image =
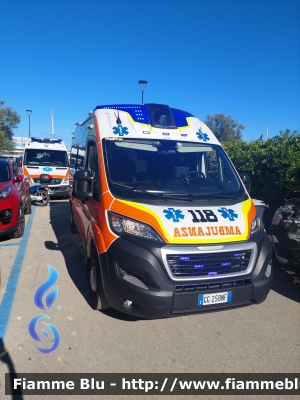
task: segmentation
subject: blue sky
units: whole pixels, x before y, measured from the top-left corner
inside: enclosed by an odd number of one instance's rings
[[[2,0],[0,7],[0,33],[2,41],[0,69],[0,97],[22,117],[19,128],[14,131],[15,136],[28,136],[28,117],[25,109],[31,109],[31,136],[49,137],[51,130],[50,110],[53,110],[55,136],[65,141],[69,148],[75,123],[84,120],[90,110],[101,104],[132,103],[141,103],[141,90],[138,84],[140,78],[149,81],[144,93],[144,101],[164,104],[187,111],[204,120],[208,114],[222,113],[231,116],[245,126],[242,138],[247,141],[265,137],[267,125],[270,138],[285,129],[300,130],[300,0],[13,0]]]

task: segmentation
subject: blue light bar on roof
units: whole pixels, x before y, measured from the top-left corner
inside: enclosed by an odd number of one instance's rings
[[[62,141],[61,139],[57,139],[43,138],[36,138],[32,137],[31,140],[32,142],[45,143],[61,143]]]
[[[96,107],[93,111],[100,109],[111,109],[118,110],[126,112],[131,116],[134,121],[145,124],[151,124],[149,115],[148,106],[152,106],[145,104],[146,105],[136,104],[116,104],[112,105],[100,105]],[[174,108],[170,108],[171,112],[173,116],[177,127],[184,127],[188,126],[187,119],[189,117],[193,117],[193,115],[185,111],[179,110]]]
[[[149,124],[149,117],[147,107],[144,105],[126,104],[128,105],[122,104],[118,104],[114,105],[104,105],[98,106],[93,110],[100,109],[113,109],[122,111],[127,112],[131,116],[133,120],[140,123]]]
[[[191,117],[193,117],[193,115],[187,112],[180,110],[172,108],[171,107],[172,113],[176,122],[177,127],[179,127],[188,126],[186,118]]]

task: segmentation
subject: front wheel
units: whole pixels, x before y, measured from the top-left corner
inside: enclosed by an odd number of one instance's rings
[[[25,214],[31,214],[32,210],[31,203],[31,199],[29,198],[25,211]]]
[[[73,233],[78,233],[78,230],[76,224],[74,220],[74,216],[73,212],[72,207],[71,205],[70,216],[70,223],[71,221],[70,226],[72,234]]]
[[[49,195],[47,191],[45,190],[37,190],[36,195],[42,197],[42,200],[36,200],[35,203],[36,206],[47,206],[49,203]]]
[[[111,307],[110,306],[105,295],[102,282],[100,267],[98,256],[95,249],[93,250],[91,256],[87,262],[87,275],[89,282],[90,287],[91,305],[93,309],[98,310],[103,310]]]
[[[13,233],[9,235],[11,239],[12,238],[19,238],[23,236],[25,228],[25,221],[24,210],[20,205],[19,209],[18,226],[17,230]]]

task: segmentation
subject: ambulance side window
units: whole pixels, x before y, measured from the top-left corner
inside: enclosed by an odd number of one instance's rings
[[[73,144],[71,148],[70,161],[70,168],[76,170],[84,168],[85,156],[86,151],[85,146],[81,146],[77,144]]]
[[[100,200],[100,187],[99,164],[98,157],[97,146],[96,142],[93,140],[89,142],[88,141],[86,160],[86,169],[88,169],[92,174],[93,172],[95,177],[94,190],[94,199],[98,201]]]

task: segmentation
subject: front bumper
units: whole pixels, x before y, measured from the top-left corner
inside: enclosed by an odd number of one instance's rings
[[[3,228],[3,226],[1,223],[0,228],[0,235],[6,235],[14,233],[18,228],[18,224],[15,226],[7,228]]]
[[[13,233],[17,230],[18,226],[17,213],[14,212],[14,210],[7,208],[8,209],[0,210],[0,235],[5,235]],[[10,212],[11,213],[11,217],[7,218],[3,217],[3,214],[6,210]],[[16,216],[14,215],[15,213],[16,215]]]
[[[151,244],[147,242],[138,240],[127,240],[120,237],[111,245],[108,251],[100,256],[101,269],[104,289],[110,305],[117,310],[142,318],[156,318],[191,313],[195,313],[259,303],[265,300],[271,287],[273,273],[271,263],[272,251],[270,242],[267,233],[263,232],[252,241],[256,244],[256,253],[252,269],[246,273],[234,276],[181,280],[174,281],[166,269],[162,254],[175,247],[169,245]],[[198,306],[199,295],[231,292],[231,302],[212,305]],[[132,302],[131,306],[125,305],[124,300]]]
[[[69,186],[68,184],[66,185],[59,185],[61,186],[53,185],[48,185],[48,186],[51,191],[50,196],[69,196]]]
[[[18,226],[18,218],[19,202],[19,198],[11,195],[7,198],[1,200],[0,207],[0,235],[6,235],[12,233],[17,230]],[[9,211],[10,215],[9,217],[4,216],[5,211]]]

